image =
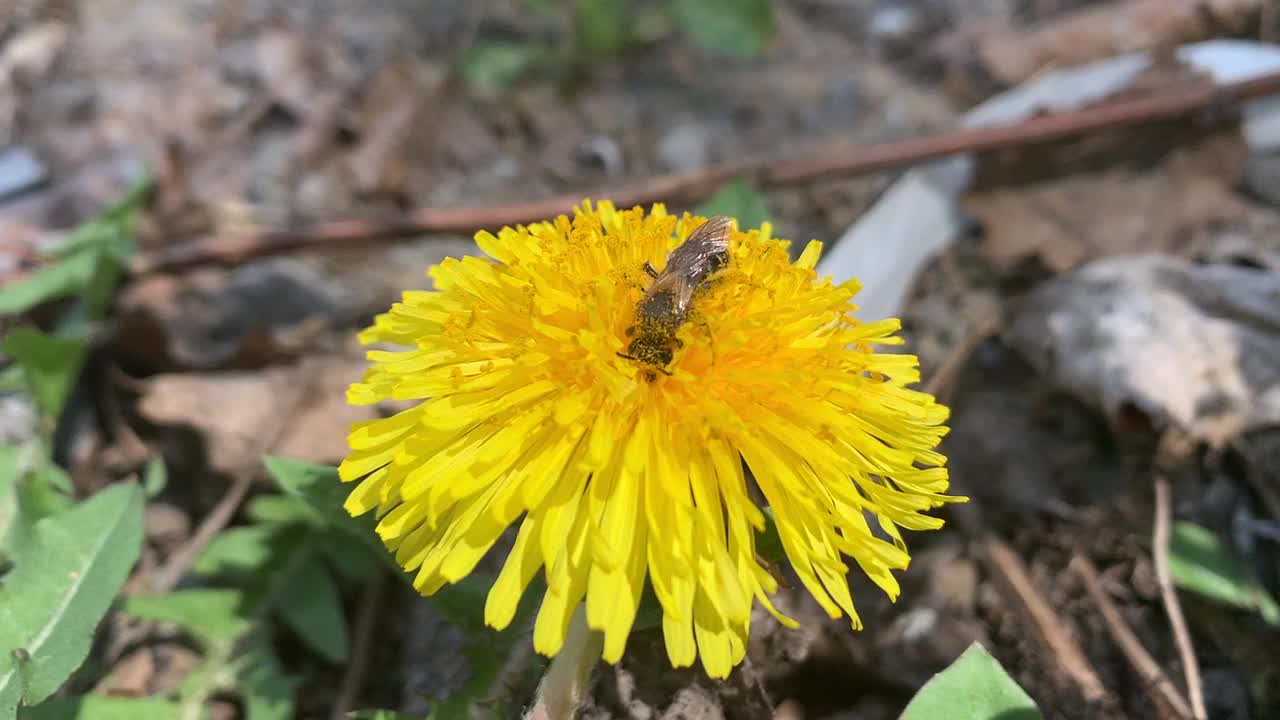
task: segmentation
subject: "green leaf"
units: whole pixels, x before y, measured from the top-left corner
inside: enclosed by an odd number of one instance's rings
[[[408,583],[412,578],[396,564],[392,555],[380,541],[374,529],[376,522],[370,513],[354,519],[341,507],[351,487],[339,480],[336,468],[268,455],[264,460],[268,471],[285,491],[303,499],[324,519],[328,526],[342,531],[345,539],[353,540],[393,571],[396,576]],[[449,620],[469,629],[480,631],[483,627],[483,609],[486,595],[495,578],[491,573],[474,572],[455,584],[445,586],[430,599]]]
[[[351,720],[420,720],[420,718],[397,712],[392,710],[382,709],[367,709],[356,711],[350,714]]]
[[[260,573],[267,571],[275,556],[274,543],[278,541],[276,529],[268,526],[253,525],[233,528],[223,531],[206,546],[192,566],[193,571],[201,575],[210,576]]]
[[[538,577],[527,591],[511,624],[500,632],[483,625],[484,597],[494,578],[490,574],[474,573],[454,585],[446,586],[428,600],[451,622],[462,627],[466,639],[463,649],[470,675],[463,688],[432,707],[428,720],[468,720],[477,701],[489,697],[498,678],[504,659],[510,656],[515,642],[526,642],[539,603],[530,601],[546,592]],[[487,707],[494,716],[503,717],[519,714],[510,708]]]
[[[773,32],[773,21],[769,0],[670,0],[671,11],[678,25],[698,44],[709,49],[739,58],[750,58],[760,56],[765,49]]]
[[[1231,547],[1210,530],[1190,522],[1177,522],[1174,526],[1169,548],[1169,566],[1175,583],[1182,588],[1224,605],[1258,611],[1268,624],[1280,625],[1280,606],[1261,584],[1244,560],[1237,555]]]
[[[87,285],[97,264],[97,259],[93,253],[81,253],[66,259],[59,260],[37,271],[21,281],[0,289],[0,315],[17,315],[47,301],[76,294]]]
[[[468,720],[470,709],[476,701],[486,695],[496,680],[501,666],[500,655],[493,646],[483,642],[477,641],[466,644],[463,653],[467,660],[470,675],[463,687],[445,700],[434,705],[428,715],[426,720]]]
[[[974,718],[1008,720],[1034,720],[1041,717],[1039,710],[1031,699],[980,644],[974,643],[951,665],[928,681],[914,697],[900,716],[900,720],[937,720],[941,718]]]
[[[290,585],[290,597],[279,604],[279,610],[286,622],[306,645],[322,656],[336,663],[346,661],[349,649],[346,621],[342,608],[339,590],[328,569],[318,556],[314,556],[293,574]]]
[[[379,572],[383,570],[383,566],[372,550],[361,543],[351,542],[346,536],[339,533],[328,532],[319,534],[315,541],[315,549],[325,557],[343,579],[356,584],[367,583],[375,571]]]
[[[459,71],[464,80],[472,90],[481,94],[496,95],[508,90],[534,70],[552,63],[555,57],[548,48],[528,43],[494,42],[478,42],[466,51],[462,58]]]
[[[127,614],[137,618],[177,624],[189,631],[200,641],[207,644],[231,642],[250,627],[250,621],[247,617],[247,602],[245,592],[235,589],[187,589],[163,594],[130,596],[125,601],[123,609]]]
[[[55,252],[56,256],[64,258],[75,255],[85,250],[105,250],[121,261],[127,260],[135,249],[132,229],[138,212],[144,204],[152,186],[152,178],[144,177],[137,182],[114,203],[101,211],[97,216],[75,228]]]
[[[71,389],[79,377],[79,373],[88,345],[85,337],[60,337],[47,335],[27,326],[12,329],[4,338],[2,346],[4,352],[10,355],[22,366],[31,398],[46,417],[56,419],[60,415]]]
[[[262,495],[253,499],[246,508],[246,516],[257,523],[279,527],[294,526],[315,526],[324,524],[313,509],[304,501],[294,496],[281,494]]]
[[[80,696],[82,697],[52,699],[33,707],[21,709],[18,714],[19,720],[176,720],[178,707],[173,703],[162,699],[150,698],[115,697],[95,695]]]
[[[28,468],[19,479],[20,508],[32,523],[69,510],[75,506],[68,476],[64,470],[48,461],[44,456],[36,460],[35,467]]]
[[[0,556],[0,564],[6,567],[0,569],[0,584],[3,579],[13,555],[18,549],[25,546],[33,533],[35,521],[22,507],[22,496],[20,492],[21,467],[20,448],[13,446],[0,446]]]
[[[75,508],[36,523],[32,544],[13,560],[14,566],[0,591],[0,682],[0,716],[11,716],[16,705],[41,702],[57,689],[87,656],[95,628],[140,555],[143,523],[143,494],[136,484],[121,484],[108,488]],[[30,659],[22,664],[13,654],[18,649]]]
[[[26,381],[21,366],[14,364],[10,364],[0,370],[0,393],[7,394],[17,394],[26,390]]]
[[[574,22],[575,36],[579,51],[596,56],[609,56],[616,55],[622,51],[628,42],[630,25],[625,0],[575,0]]]
[[[650,630],[662,627],[665,612],[651,586],[646,583],[642,590],[641,599],[632,628],[633,633]]]
[[[41,441],[34,441],[22,446],[0,446],[0,565],[7,565],[32,542],[36,523],[43,518],[65,511],[74,505],[69,496],[70,482],[63,470],[49,462],[46,449]],[[0,583],[3,583],[4,572],[0,572]]]
[[[778,563],[786,561],[786,555],[781,540],[774,515],[771,507],[766,507],[762,510],[765,517],[765,529],[761,532],[756,534],[756,554],[771,562]]]
[[[261,638],[250,644],[236,662],[236,676],[239,689],[244,699],[247,720],[291,720],[294,716],[294,694],[301,681],[284,672],[266,640]]]
[[[696,214],[705,216],[724,215],[737,219],[739,229],[744,231],[758,227],[769,220],[770,214],[765,197],[754,189],[745,179],[739,177],[729,181],[713,196],[697,208]]]
[[[633,9],[634,14],[629,23],[628,32],[630,41],[634,44],[651,44],[662,40],[670,36],[674,32],[673,19],[667,7],[660,4],[645,4]]]
[[[58,251],[54,262],[20,282],[0,290],[0,315],[16,315],[47,301],[80,293],[85,295],[85,313],[89,319],[99,319],[105,315],[106,306],[129,257],[134,252],[133,225],[137,211],[145,200],[150,187],[150,178],[138,182],[119,202],[105,210],[94,219],[76,228]]]
[[[161,494],[167,486],[168,478],[167,468],[162,458],[156,457],[149,461],[145,470],[143,480],[143,488],[147,498],[152,499]]]
[[[484,623],[484,609],[488,592],[496,578],[493,574],[480,571],[474,571],[456,583],[444,586],[429,599],[433,607],[440,611],[443,616],[451,622],[472,633],[493,633]]]
[[[335,466],[318,465],[281,457],[267,456],[264,461],[266,468],[284,491],[305,501],[323,520],[328,526],[341,531],[348,537],[362,544],[396,569],[398,575],[404,576],[405,572],[396,565],[375,531],[376,520],[371,512],[356,518],[350,516],[343,507],[352,485],[340,481]]]

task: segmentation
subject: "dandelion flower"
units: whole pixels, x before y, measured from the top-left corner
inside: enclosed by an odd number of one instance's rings
[[[814,273],[822,244],[813,240],[793,263],[785,241],[770,238],[770,228],[728,231],[728,260],[700,285],[665,368],[627,357],[639,302],[668,257],[706,218],[585,203],[572,217],[475,236],[486,257],[450,258],[430,270],[436,290],[408,293],[359,337],[363,343],[391,343],[409,350],[368,352],[371,367],[347,393],[351,404],[421,400],[408,411],[353,426],[340,478],[356,482],[345,507],[353,516],[376,510],[380,537],[425,596],[468,575],[509,525],[520,523],[514,545],[486,599],[485,622],[498,630],[509,625],[527,585],[541,571],[547,584],[534,626],[534,649],[551,657],[561,649],[573,611],[585,600],[587,624],[603,634],[603,659],[621,659],[647,580],[662,608],[664,641],[673,666],[690,666],[697,658],[711,677],[724,677],[744,658],[753,601],[794,627],[771,603],[777,582],[759,561],[754,544],[770,508],[787,560],[804,586],[832,618],[846,615],[861,628],[847,581],[850,559],[892,598],[900,591],[892,571],[906,568],[910,559],[900,531],[936,529],[943,521],[923,513],[950,500],[945,459],[937,450],[949,411],[927,394],[907,387],[920,379],[916,357],[875,351],[875,346],[899,344],[897,319],[863,323],[854,318],[856,282],[835,285]]]

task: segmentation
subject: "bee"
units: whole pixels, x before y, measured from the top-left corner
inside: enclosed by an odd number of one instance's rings
[[[666,367],[672,361],[675,350],[683,344],[675,335],[687,319],[695,294],[707,284],[708,278],[727,264],[729,239],[732,221],[723,215],[711,218],[694,230],[683,243],[671,251],[662,272],[658,273],[646,262],[645,271],[654,279],[635,308],[635,322],[625,332],[631,339],[626,353],[617,353],[621,357],[637,361],[650,367],[645,376],[651,381],[656,378],[654,370],[670,375]]]

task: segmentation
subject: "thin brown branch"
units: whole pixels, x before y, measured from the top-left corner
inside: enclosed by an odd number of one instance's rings
[[[1084,699],[1091,704],[1110,703],[1112,699],[1080,648],[1063,629],[1064,625],[1042,594],[1036,587],[1023,563],[1009,546],[994,536],[988,536],[982,544],[999,585],[1007,597],[1017,601],[1042,644],[1057,660],[1059,665],[1079,691]]]
[[[686,173],[659,176],[634,185],[593,190],[584,194],[626,207],[657,202],[692,202],[710,195],[726,180],[738,175],[752,176],[763,187],[778,187],[902,168],[958,153],[980,153],[1077,136],[1104,129],[1125,127],[1182,117],[1208,110],[1220,110],[1246,100],[1280,92],[1280,72],[1221,87],[1206,81],[1172,93],[1115,101],[1073,111],[1037,116],[1015,124],[953,130],[918,138],[874,144],[825,146],[799,155],[742,161]],[[231,263],[306,247],[354,247],[419,235],[461,233],[534,222],[568,212],[582,200],[583,192],[520,204],[485,208],[424,208],[387,220],[341,220],[288,229],[244,234],[215,235],[137,257],[130,268],[134,275],[211,263]]]
[[[247,455],[242,467],[233,473],[234,480],[231,486],[185,544],[176,550],[150,580],[150,589],[155,592],[167,592],[176,586],[203,550],[231,521],[250,489],[262,455],[270,451],[280,439],[288,423],[283,420],[258,439],[257,447]],[[286,397],[273,398],[284,410],[281,414],[281,419],[291,417],[311,399],[311,391],[317,375],[313,367],[300,381],[292,386]]]
[[[1197,720],[1206,720],[1207,716],[1197,657],[1173,582],[1169,564],[1169,543],[1172,511],[1168,479],[1158,472],[1154,478],[1155,501],[1155,515],[1153,535],[1153,559],[1163,604],[1168,616],[1182,665],[1193,717]]]
[[[155,593],[168,592],[175,587],[202,551],[226,526],[234,516],[252,485],[253,477],[250,473],[242,473],[237,477],[212,510],[203,520],[193,535],[167,559],[166,563],[149,579],[149,589]]]
[[[386,578],[386,574],[378,567],[367,584],[362,595],[354,627],[350,661],[347,666],[338,695],[330,714],[331,720],[344,720],[353,708],[364,685],[368,669],[377,621],[381,607]]]
[[[1107,595],[1096,570],[1090,561],[1082,555],[1076,554],[1069,565],[1083,581],[1087,593],[1097,606],[1112,637],[1155,701],[1163,703],[1180,718],[1191,720],[1192,716],[1191,710],[1185,698],[1142,645],[1137,637],[1124,621],[1119,610]]]
[[[983,320],[976,329],[960,342],[951,348],[947,356],[925,383],[924,391],[942,401],[945,394],[949,393],[965,364],[982,343],[1000,331],[1003,323],[1000,315],[994,315]]]

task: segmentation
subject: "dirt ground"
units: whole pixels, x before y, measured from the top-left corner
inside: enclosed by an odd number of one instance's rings
[[[1206,266],[1280,274],[1280,156],[1251,149],[1233,112],[1209,113],[984,155],[960,204],[964,232],[914,279],[902,316],[909,349],[954,414],[946,447],[956,490],[974,501],[946,510],[947,529],[908,538],[915,557],[896,604],[855,573],[851,579],[865,631],[828,619],[797,584],[778,601],[803,624],[794,632],[757,613],[747,665],[721,684],[694,670],[668,670],[658,631],[637,633],[622,664],[598,669],[582,718],[781,718],[881,720],[896,717],[915,691],[975,640],[985,645],[1051,718],[1177,718],[1119,642],[1080,566],[1085,557],[1119,616],[1176,686],[1184,673],[1151,555],[1156,478],[1167,478],[1174,514],[1230,537],[1264,587],[1280,592],[1280,418],[1274,417],[1280,325],[1240,284],[1200,273]],[[1144,3],[1061,0],[774,0],[774,34],[762,58],[737,59],[701,48],[670,28],[620,54],[528,73],[514,85],[487,89],[457,69],[476,47],[503,41],[568,45],[567,12],[534,12],[518,0],[308,0],[0,0],[0,148],[20,148],[39,160],[39,179],[9,194],[0,165],[0,278],[7,282],[41,266],[51,245],[151,171],[156,182],[138,231],[143,255],[202,238],[346,219],[380,223],[416,208],[492,208],[570,193],[585,194],[750,157],[783,157],[830,143],[874,143],[953,129],[975,103],[1060,66],[1215,37],[1278,38],[1280,14],[1258,2],[1211,2],[1211,15],[1118,39],[1064,40],[1055,33],[1084,14]],[[346,407],[342,392],[364,366],[353,332],[407,289],[428,288],[427,265],[476,249],[466,232],[307,248],[231,264],[213,262],[132,277],[114,298],[111,328],[96,348],[59,432],[58,452],[81,496],[133,473],[161,452],[175,481],[148,505],[146,550],[136,576],[163,568],[241,478],[251,477],[250,497],[271,489],[257,459],[266,453],[330,464],[342,459],[348,425],[375,410]],[[1210,423],[1206,393],[1184,389],[1128,401],[1063,370],[1075,356],[1101,352],[1121,363],[1145,356],[1070,334],[1056,317],[1077,302],[1069,285],[1086,266],[1153,253],[1175,264],[1152,271],[1151,292],[1240,331],[1240,352],[1260,359],[1224,385],[1232,423]],[[407,589],[385,586],[365,626],[367,676],[353,705],[419,712],[465,682],[466,668],[437,661],[459,643],[456,630]],[[1183,596],[1210,718],[1280,718],[1280,631],[1249,612]],[[900,177],[896,171],[796,183],[764,193],[777,236],[835,241]],[[111,653],[111,624],[77,686],[133,695],[164,694],[181,684],[191,651],[163,637],[134,638],[127,653]],[[280,636],[280,659],[300,676],[297,717],[328,717],[346,672]],[[1187,386],[1213,386],[1211,353],[1177,330],[1138,342],[1164,359],[1195,355],[1207,365]],[[371,595],[355,585],[344,590],[345,613],[355,629]],[[507,692],[530,693],[539,661],[528,652]],[[3,436],[22,437],[24,415],[5,412]],[[215,698],[212,717],[242,717],[237,703]]]

